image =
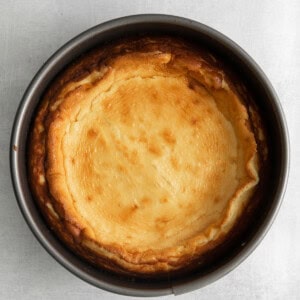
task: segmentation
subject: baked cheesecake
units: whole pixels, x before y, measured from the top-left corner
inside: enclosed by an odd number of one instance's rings
[[[257,138],[249,106],[237,90],[227,71],[216,57],[209,52],[178,38],[166,37],[141,37],[117,41],[97,48],[81,56],[63,71],[49,86],[36,112],[28,144],[28,172],[31,189],[49,225],[58,237],[76,254],[100,268],[108,269],[118,273],[149,274],[167,273],[184,268],[225,241],[237,225],[259,182],[259,155]]]

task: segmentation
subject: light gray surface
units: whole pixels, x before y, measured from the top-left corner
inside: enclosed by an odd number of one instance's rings
[[[76,278],[53,260],[37,242],[27,227],[18,209],[11,185],[9,170],[9,141],[13,118],[24,90],[39,67],[56,49],[72,37],[94,25],[113,18],[140,13],[164,13],[187,17],[209,25],[230,37],[246,50],[261,66],[273,84],[280,98],[286,115],[290,133],[291,147],[291,163],[290,178],[284,202],[275,223],[264,240],[252,255],[241,265],[227,276],[213,284],[198,291],[177,297],[183,299],[300,299],[300,188],[299,184],[300,172],[300,5],[300,1],[267,1],[218,1],[214,0],[174,1],[161,0],[157,1],[78,1],[8,1],[0,0],[0,193],[0,299],[100,299],[118,299],[120,296],[97,289]]]

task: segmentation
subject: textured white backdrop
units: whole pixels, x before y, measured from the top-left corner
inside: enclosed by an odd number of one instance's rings
[[[178,299],[300,299],[300,165],[300,1],[255,0],[233,1],[202,0],[179,1],[164,0],[154,1],[131,0],[105,1],[54,0],[42,1],[15,1],[0,0],[0,299],[100,299],[118,299],[120,296],[97,289],[78,279],[67,271],[51,258],[35,239],[25,223],[18,209],[11,185],[9,170],[9,140],[13,119],[22,94],[33,76],[44,61],[59,47],[72,37],[92,26],[110,19],[132,14],[147,13],[162,13],[182,16],[196,20],[211,26],[233,39],[253,57],[263,69],[273,84],[280,98],[286,115],[290,133],[292,159],[291,163],[290,178],[286,195],[277,219],[265,239],[250,257],[236,269],[224,278],[198,291],[179,296]],[[171,299],[172,295],[163,299]]]

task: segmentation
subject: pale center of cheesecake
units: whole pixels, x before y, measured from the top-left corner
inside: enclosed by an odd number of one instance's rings
[[[67,186],[77,211],[85,220],[97,238],[104,242],[128,245],[128,247],[151,248],[157,249],[174,246],[197,235],[210,225],[219,220],[238,187],[237,163],[238,149],[237,139],[232,125],[219,110],[212,96],[203,88],[191,89],[185,77],[174,77],[155,76],[147,78],[135,77],[118,82],[107,91],[98,95],[91,103],[85,113],[74,122],[70,123],[67,132],[62,139],[61,148],[64,154],[64,167]]]

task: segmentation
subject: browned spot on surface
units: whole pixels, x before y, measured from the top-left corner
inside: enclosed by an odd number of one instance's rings
[[[199,124],[199,120],[195,118],[193,118],[190,120],[190,124],[193,126],[195,126]]]
[[[155,219],[157,228],[158,227],[162,227],[163,226],[170,221],[169,217],[165,216],[162,216]]]
[[[206,111],[207,115],[211,116],[212,114],[213,116],[213,111],[211,109],[207,109]]]
[[[189,80],[188,83],[188,88],[192,90],[194,90],[196,85],[194,80]]]
[[[140,141],[138,142],[147,143],[147,139],[145,135],[143,134],[141,134],[138,140]]]
[[[124,124],[129,124],[132,122],[131,109],[131,105],[125,100],[126,98],[126,93],[124,96],[120,89],[119,92],[120,102],[116,104],[117,113],[120,117],[120,121]],[[122,99],[123,95],[125,99],[124,100]]]
[[[120,214],[121,219],[124,223],[125,222],[137,211],[138,207],[136,204],[133,204],[132,206],[125,208],[123,208],[121,213]]]
[[[165,197],[164,197],[160,199],[160,203],[167,203],[168,201],[169,200]]]
[[[195,105],[199,105],[200,101],[198,98],[193,98],[191,102]]]
[[[19,149],[18,148],[16,145],[13,145],[13,149],[15,152]]]
[[[156,90],[152,90],[150,93],[151,98],[151,102],[154,103],[158,102],[159,95],[157,91]]]
[[[123,172],[121,173],[126,173],[127,171],[127,170],[123,165],[119,164],[117,166],[118,171]]]
[[[88,195],[87,197],[87,201],[90,202],[92,201],[92,196]]]
[[[90,138],[96,138],[98,134],[98,133],[94,128],[90,128],[87,133],[87,136]]]
[[[71,158],[71,163],[74,164],[75,164],[75,159],[73,158]]]
[[[219,198],[221,197],[216,196],[213,201],[215,202],[213,203],[219,203],[221,199]]]
[[[146,197],[144,197],[139,201],[143,204],[146,205],[150,203],[151,201],[151,199],[145,196]]]
[[[171,132],[170,130],[166,129],[162,131],[162,136],[165,142],[169,144],[174,145],[176,143],[176,139],[175,138]]]
[[[159,147],[157,145],[153,144],[149,144],[148,147],[149,152],[150,152],[155,155],[159,156],[161,155],[161,151]]]

